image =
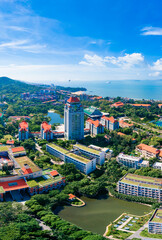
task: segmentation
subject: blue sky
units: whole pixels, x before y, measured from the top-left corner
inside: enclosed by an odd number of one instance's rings
[[[160,0],[98,0],[83,0],[81,1],[71,0],[0,0],[0,27],[1,31],[0,38],[0,74],[13,78],[33,82],[58,82],[71,80],[75,81],[80,80],[84,81],[103,80],[119,80],[132,79],[147,80],[162,79],[162,1]]]

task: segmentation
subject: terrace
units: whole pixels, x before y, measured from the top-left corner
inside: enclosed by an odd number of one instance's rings
[[[24,164],[26,164],[30,167],[33,172],[40,171],[40,168],[33,163],[27,156],[22,156],[24,157],[19,157],[15,158],[15,160],[19,165],[22,169],[24,166]]]
[[[161,179],[149,177],[142,176],[133,174],[127,174],[125,178],[127,179],[139,181],[146,182],[148,182],[148,184],[151,183],[157,184],[161,185],[162,182]]]
[[[40,177],[36,178],[33,180],[28,180],[27,183],[29,186],[30,187],[37,187],[35,186],[43,187],[50,184],[56,183],[62,180],[62,177],[60,176],[54,177],[54,178],[49,175],[48,174],[48,178]],[[45,174],[44,176],[46,176]]]
[[[119,182],[123,183],[133,185],[144,187],[151,188],[161,189],[162,187],[157,185],[155,185],[148,183],[149,184],[145,183],[135,182],[130,180],[124,179],[123,179]]]
[[[162,223],[162,209],[158,209],[155,213],[151,221],[157,223]]]
[[[91,160],[88,159],[73,153],[69,153],[66,155],[76,160],[84,163],[87,163]]]
[[[100,151],[90,148],[80,144],[75,144],[77,145],[73,145],[85,151],[98,155],[100,154]]]
[[[9,151],[10,147],[8,146],[0,146],[0,152]]]
[[[49,146],[62,153],[66,154],[70,151],[66,149],[54,144],[48,144]]]

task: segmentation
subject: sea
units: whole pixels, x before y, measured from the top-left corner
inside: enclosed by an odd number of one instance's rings
[[[110,81],[100,81],[102,80],[94,81],[76,81],[70,80],[70,81],[58,83],[56,85],[66,86],[71,87],[84,87],[87,89],[86,93],[88,94],[101,96],[104,97],[117,97],[117,96],[130,98],[137,99],[159,100],[162,100],[162,80],[122,80],[118,81],[114,80]]]

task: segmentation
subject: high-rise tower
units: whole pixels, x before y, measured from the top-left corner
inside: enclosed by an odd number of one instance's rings
[[[65,105],[64,110],[64,118],[65,134],[65,138],[68,140],[80,140],[84,138],[84,111],[79,99],[76,97],[70,97]]]

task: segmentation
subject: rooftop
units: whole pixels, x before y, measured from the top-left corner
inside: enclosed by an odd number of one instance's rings
[[[89,162],[90,162],[90,160],[82,156],[80,156],[71,152],[70,152],[66,155],[78,161],[82,162],[86,164]]]
[[[70,97],[67,101],[69,103],[77,103],[81,101],[76,97],[72,97],[74,96]]]
[[[19,131],[27,131],[28,125],[29,124],[25,121],[21,121],[23,122],[19,123],[19,129],[20,127]]]
[[[11,149],[13,153],[24,152],[25,152],[25,151],[24,147],[20,146],[22,147],[16,147]]]
[[[89,123],[94,125],[95,127],[99,127],[101,125],[99,120],[95,120],[95,121],[90,118],[89,117],[86,121],[86,122],[90,122]]]
[[[85,109],[84,108],[84,113],[88,115],[95,116],[102,116],[102,114],[96,107],[92,106],[89,107]]]
[[[16,180],[3,182],[0,182],[0,187],[2,187],[4,191],[10,191],[19,189],[28,188],[28,186],[25,181],[24,179],[20,179]]]
[[[86,146],[79,144],[75,144],[77,145],[73,145],[79,148],[88,152],[93,153],[97,155],[101,154],[100,153],[100,151],[96,150]]]
[[[42,130],[43,128],[45,132],[51,131],[51,125],[49,124],[45,121],[42,123]]]
[[[153,222],[158,223],[162,223],[162,209],[159,209],[156,211],[155,212],[152,219],[150,220]]]
[[[126,179],[122,179],[120,182],[128,184],[133,185],[144,187],[150,188],[161,189],[162,189],[162,187],[156,185],[150,184],[145,183],[135,182],[132,180],[133,181]]]
[[[0,152],[9,151],[10,147],[8,146],[0,146]]]
[[[160,153],[160,150],[157,149],[148,145],[142,143],[140,144],[136,147],[142,150],[144,150],[150,152],[154,154],[156,154]]]
[[[102,118],[109,121],[113,123],[117,122],[117,121],[116,118],[115,120],[113,116],[109,117],[105,116],[102,116]]]
[[[49,145],[49,146],[60,152],[65,154],[69,152],[70,151],[66,149],[61,147],[58,145],[51,143],[47,145]]]
[[[124,157],[126,159],[136,161],[138,162],[141,158],[142,157],[137,157],[129,155],[128,155],[121,153],[117,156],[120,157]]]
[[[27,156],[24,156],[20,157],[16,157],[15,160],[20,166],[20,168],[23,168],[24,166],[24,164],[26,164],[30,167],[33,172],[40,171],[40,168],[39,167],[35,165],[35,163],[30,160]]]
[[[42,187],[50,184],[55,183],[62,180],[62,177],[60,175],[55,177],[54,178],[49,175],[48,174],[48,178],[46,180],[44,177],[40,177],[36,178],[33,180],[28,180],[27,183],[29,187],[35,187],[37,186]]]

